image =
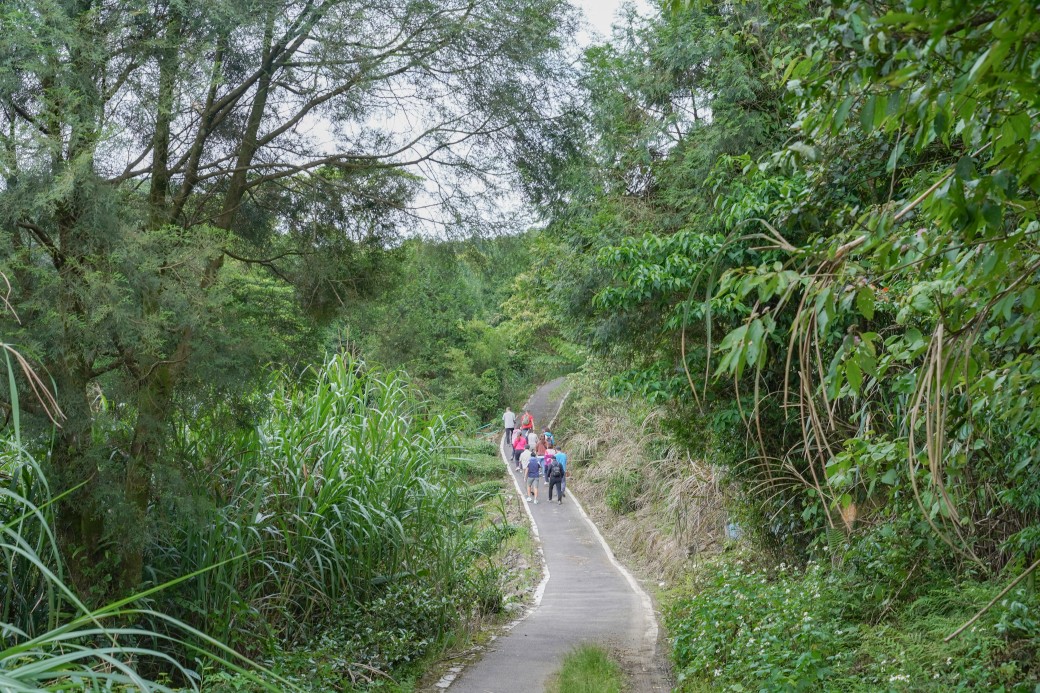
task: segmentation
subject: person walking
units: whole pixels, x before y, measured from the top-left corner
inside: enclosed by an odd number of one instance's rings
[[[526,483],[527,481],[527,494],[528,492],[527,502],[533,502],[534,505],[538,504],[538,491],[539,479],[541,475],[541,462],[538,458],[530,454],[530,451],[526,451],[528,455],[527,472]]]
[[[529,410],[525,410],[525,411],[521,418],[521,429],[525,431],[532,431],[534,428],[534,420]]]
[[[505,431],[505,440],[511,443],[513,438],[513,433],[515,428],[516,420],[515,414],[513,412],[510,407],[507,407],[502,417]]]
[[[551,504],[553,497],[553,489],[556,488],[558,503],[562,504],[563,495],[562,484],[565,472],[563,467],[557,458],[554,456],[545,458],[550,461],[547,467],[547,479],[549,487],[548,494],[548,499]]]
[[[553,460],[557,452],[555,448],[546,444],[542,452],[545,477],[548,481],[549,475],[549,466]],[[545,442],[543,438],[543,443]]]
[[[561,450],[557,450],[555,456],[556,461],[561,467],[563,474],[560,481],[561,481],[558,493],[559,502],[561,503],[564,497],[566,486],[566,480],[568,475],[566,467],[567,461],[567,455]]]
[[[539,438],[537,433],[533,429],[526,432],[526,437],[528,448],[533,452],[537,452],[537,447]]]
[[[532,453],[525,448],[520,454],[519,461],[517,467],[517,471],[526,470],[528,463],[532,457]]]
[[[516,472],[521,471],[520,460],[521,454],[528,449],[528,442],[526,436],[520,431],[516,431],[514,435],[512,444],[513,454],[513,461],[516,467]]]

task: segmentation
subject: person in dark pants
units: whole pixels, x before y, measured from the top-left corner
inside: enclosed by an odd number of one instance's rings
[[[539,458],[532,456],[529,459],[527,467],[527,494],[528,492],[527,502],[533,502],[536,506],[538,503],[538,491],[539,479],[541,475],[541,462]]]
[[[507,407],[503,416],[503,423],[505,431],[505,439],[511,443],[513,439],[513,433],[515,429],[515,424],[516,422],[515,415],[509,407]]]
[[[567,456],[562,450],[557,450],[555,457],[557,462],[562,466],[563,476],[561,480],[561,487],[559,491],[559,500],[562,502],[566,488],[567,468],[566,470]]]
[[[553,498],[553,489],[556,488],[558,502],[562,504],[563,495],[562,486],[564,475],[564,469],[560,462],[554,457],[552,457],[547,468],[547,478],[549,486],[548,497],[550,503]]]

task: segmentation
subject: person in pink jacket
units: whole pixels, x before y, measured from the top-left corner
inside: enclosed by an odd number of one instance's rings
[[[527,438],[522,431],[519,430],[515,432],[512,443],[513,457],[513,461],[516,467],[516,471],[521,471],[520,460],[520,456],[527,448]]]

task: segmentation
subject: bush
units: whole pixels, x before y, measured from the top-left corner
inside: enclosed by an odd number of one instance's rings
[[[472,581],[470,586],[472,602],[481,616],[489,616],[501,612],[504,602],[504,596],[502,586],[502,573],[500,569],[494,566],[489,566],[477,572]]]
[[[519,529],[518,525],[504,522],[500,524],[494,524],[481,531],[473,543],[473,549],[478,553],[485,556],[489,556],[496,552],[503,542],[517,533]]]
[[[462,450],[470,456],[485,458],[499,459],[498,436],[493,440],[483,437],[472,437],[468,438],[463,438],[460,444]]]
[[[167,534],[173,546],[156,547],[166,560],[156,561],[171,577],[216,564],[216,568],[180,587],[177,602],[194,624],[247,651],[262,651],[274,632],[289,643],[301,635],[303,624],[335,609],[404,599],[386,586],[413,580],[409,589],[436,594],[423,622],[447,631],[459,620],[458,606],[474,559],[470,546],[476,532],[471,523],[479,509],[445,460],[454,459],[452,423],[436,415],[408,382],[345,357],[335,357],[300,380],[281,375],[272,383],[271,412],[253,431],[215,435],[205,425],[185,427],[183,450],[190,455],[197,488],[213,488],[215,497],[201,503],[196,517],[186,517],[180,508],[169,508]],[[414,654],[414,647],[402,644],[401,656],[393,648],[362,658],[366,661],[397,662]]]
[[[605,499],[607,506],[614,512],[620,515],[632,512],[637,508],[637,500],[643,488],[643,475],[637,472],[626,470],[618,470],[608,478]]]

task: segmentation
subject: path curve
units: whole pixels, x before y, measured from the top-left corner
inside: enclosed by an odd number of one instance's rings
[[[465,668],[450,686],[450,693],[533,693],[543,691],[549,677],[560,668],[563,655],[584,642],[602,645],[618,659],[628,674],[633,692],[670,691],[667,668],[658,649],[658,627],[651,600],[632,575],[620,565],[570,489],[562,505],[546,502],[547,487],[542,483],[537,506],[525,503],[542,548],[548,578],[538,587],[534,608],[491,643],[483,657]],[[566,395],[567,384],[562,377],[538,388],[527,405],[539,428],[556,416]],[[508,474],[521,482],[506,461],[506,447],[502,455]],[[559,440],[562,450],[567,450],[566,440]]]

